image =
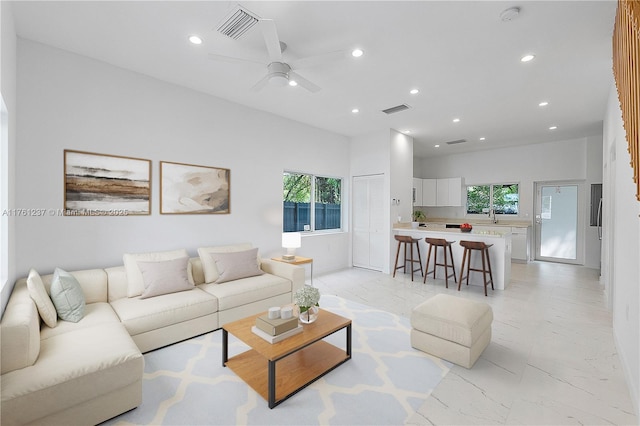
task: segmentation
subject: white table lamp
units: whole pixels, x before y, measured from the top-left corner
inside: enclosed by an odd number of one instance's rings
[[[287,253],[281,257],[285,260],[291,261],[295,259],[295,249],[301,247],[301,234],[298,232],[288,232],[282,234],[282,247],[287,249]]]

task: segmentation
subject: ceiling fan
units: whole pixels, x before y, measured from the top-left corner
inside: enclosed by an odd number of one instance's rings
[[[304,58],[284,63],[282,54],[286,48],[286,44],[279,40],[274,20],[268,19],[258,19],[258,25],[260,26],[269,57],[269,62],[265,64],[263,61],[218,55],[216,54],[209,54],[209,58],[213,60],[231,63],[251,63],[266,66],[268,73],[251,88],[252,91],[259,91],[268,84],[276,86],[283,86],[287,85],[296,86],[300,86],[313,93],[315,93],[321,90],[319,86],[298,74],[295,70],[319,64],[323,64],[329,61],[343,57],[347,57],[344,51],[333,52],[326,54]]]

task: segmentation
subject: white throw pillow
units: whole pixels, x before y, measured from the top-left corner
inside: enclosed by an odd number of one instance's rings
[[[85,307],[85,301],[82,289],[76,278],[71,274],[59,268],[56,267],[51,285],[51,299],[60,319],[76,323],[84,317]]]
[[[27,280],[27,287],[30,295],[37,307],[37,309],[43,321],[50,327],[56,327],[57,323],[57,312],[47,292],[40,276],[37,271],[31,268]]]
[[[138,261],[153,262],[171,260],[184,257],[188,257],[188,252],[184,249],[179,250],[160,252],[130,254],[124,254],[123,259],[128,281],[127,292],[127,297],[134,297],[142,295],[145,289],[143,277],[137,263]],[[193,283],[193,280],[190,275],[190,282]]]
[[[194,284],[189,282],[187,269],[189,258],[185,257],[165,261],[149,262],[142,261],[138,262],[138,266],[142,274],[145,288],[141,296],[141,299],[177,292],[190,290],[194,288]]]
[[[214,283],[220,283],[253,276],[261,275],[264,273],[260,268],[257,253],[259,249],[255,248],[246,251],[227,253],[211,253],[210,255],[214,261],[219,275]]]
[[[203,247],[197,249],[202,265],[202,267],[206,283],[214,283],[218,278],[219,274],[214,259],[209,255],[212,253],[228,253],[232,252],[245,251],[252,248],[251,243],[243,243],[245,244],[240,244],[225,246]]]

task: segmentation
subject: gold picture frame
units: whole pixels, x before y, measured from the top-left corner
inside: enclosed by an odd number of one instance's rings
[[[230,214],[230,169],[164,161],[160,161],[160,214]]]
[[[71,150],[64,150],[64,216],[114,216],[151,215],[151,160],[130,157]]]

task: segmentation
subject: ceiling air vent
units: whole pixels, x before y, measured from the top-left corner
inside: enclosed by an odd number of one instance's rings
[[[453,145],[467,142],[467,140],[465,139],[460,139],[458,140],[457,140],[446,142],[446,144],[451,145]]]
[[[411,107],[405,104],[401,104],[401,105],[396,106],[382,110],[385,114],[392,114],[407,110],[408,109]]]
[[[233,39],[237,40],[259,22],[259,17],[241,6],[239,5],[229,13],[218,27],[217,31]]]

